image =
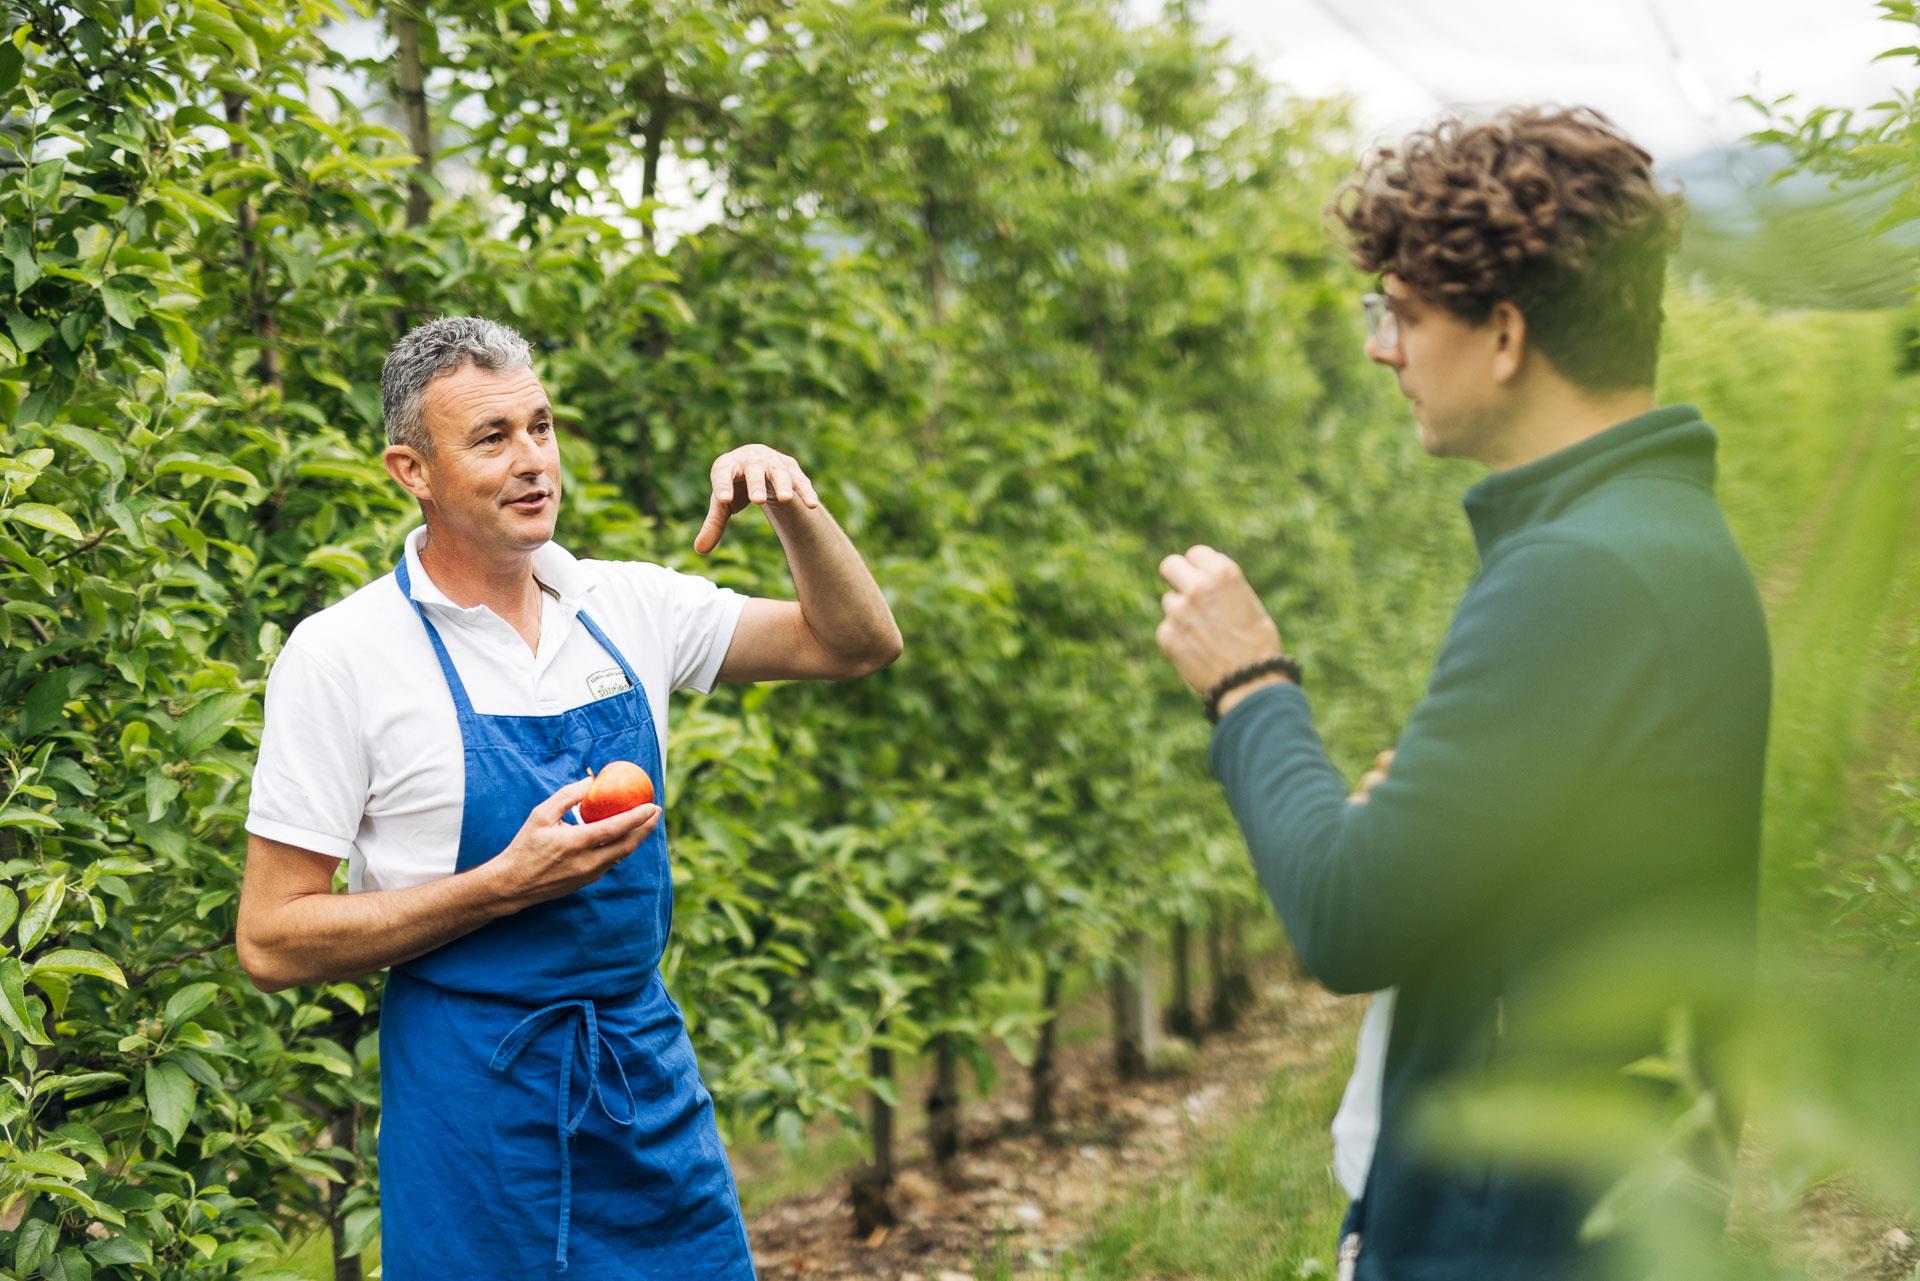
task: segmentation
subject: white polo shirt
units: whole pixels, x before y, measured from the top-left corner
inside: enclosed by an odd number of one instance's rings
[[[452,697],[422,622],[390,573],[300,623],[288,638],[268,678],[264,728],[245,829],[256,835],[349,861],[349,888],[354,891],[402,889],[443,877],[455,871],[465,794],[463,744]],[[585,609],[638,675],[654,715],[665,768],[669,692],[712,689],[747,597],[706,580],[649,563],[580,560],[551,541],[533,554],[533,573],[559,596],[545,594],[537,654],[504,619],[485,606],[460,609],[434,585],[419,563],[424,525],[408,534],[404,550],[413,592],[440,634],[478,715],[552,715],[629,688],[617,662],[576,618]]]

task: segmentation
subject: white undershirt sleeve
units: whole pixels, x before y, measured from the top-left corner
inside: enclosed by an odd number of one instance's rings
[[[730,645],[748,596],[698,576],[670,570],[667,579],[673,633],[672,688],[711,692]]]
[[[255,835],[337,858],[350,856],[367,802],[370,771],[352,684],[299,644],[297,631],[288,641],[269,673],[261,747],[253,776],[246,830]]]

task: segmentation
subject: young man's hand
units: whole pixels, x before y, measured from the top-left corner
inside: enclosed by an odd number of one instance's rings
[[[1362,776],[1358,790],[1348,797],[1348,804],[1363,804],[1368,801],[1371,790],[1378,784],[1386,779],[1395,753],[1390,749],[1381,752],[1376,756],[1375,768]]]
[[[1160,564],[1160,573],[1172,588],[1162,596],[1164,616],[1155,633],[1161,651],[1184,680],[1203,696],[1231,672],[1283,653],[1277,628],[1234,560],[1206,545],[1196,545],[1183,554],[1168,555]]]

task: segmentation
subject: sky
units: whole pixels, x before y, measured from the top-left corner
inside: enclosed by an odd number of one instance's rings
[[[1362,134],[1371,140],[1390,141],[1452,106],[1481,107],[1507,102],[1548,101],[1595,106],[1610,115],[1666,168],[1704,151],[1735,144],[1761,123],[1757,112],[1736,100],[1749,93],[1768,99],[1792,92],[1807,104],[1864,106],[1885,97],[1891,87],[1920,88],[1913,61],[1871,61],[1883,49],[1914,42],[1915,30],[1882,20],[1871,0],[1205,0],[1205,18],[1286,87],[1312,96],[1351,94]]]

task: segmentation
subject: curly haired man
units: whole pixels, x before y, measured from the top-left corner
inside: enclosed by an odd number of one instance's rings
[[[1621,1149],[1590,1143],[1584,1164],[1525,1161],[1496,1139],[1533,1124],[1483,1091],[1493,1081],[1589,1085],[1651,1145],[1678,1137],[1659,1204],[1685,1207],[1696,1223],[1717,1218],[1738,1130],[1737,1108],[1716,1090],[1720,1020],[1741,994],[1753,940],[1771,657],[1755,584],[1714,498],[1716,435],[1691,405],[1656,406],[1653,392],[1665,271],[1680,212],[1654,181],[1648,154],[1593,111],[1525,107],[1476,122],[1453,117],[1369,158],[1333,205],[1357,266],[1381,280],[1367,300],[1369,357],[1395,374],[1430,455],[1475,459],[1492,469],[1464,497],[1481,563],[1450,624],[1427,689],[1393,748],[1352,798],[1318,740],[1297,665],[1283,655],[1279,630],[1232,559],[1203,545],[1166,558],[1160,648],[1218,717],[1209,756],[1300,960],[1332,990],[1379,993],[1364,1023],[1354,1077],[1336,1124],[1336,1167],[1354,1200],[1341,1239],[1342,1274],[1365,1281],[1539,1281],[1619,1275],[1629,1264],[1621,1246],[1583,1243],[1597,1200],[1633,1163]],[[1682,1090],[1656,1080],[1648,1062],[1676,1050]],[[1551,1128],[1534,1133],[1535,1148],[1565,1159],[1571,1143]]]

